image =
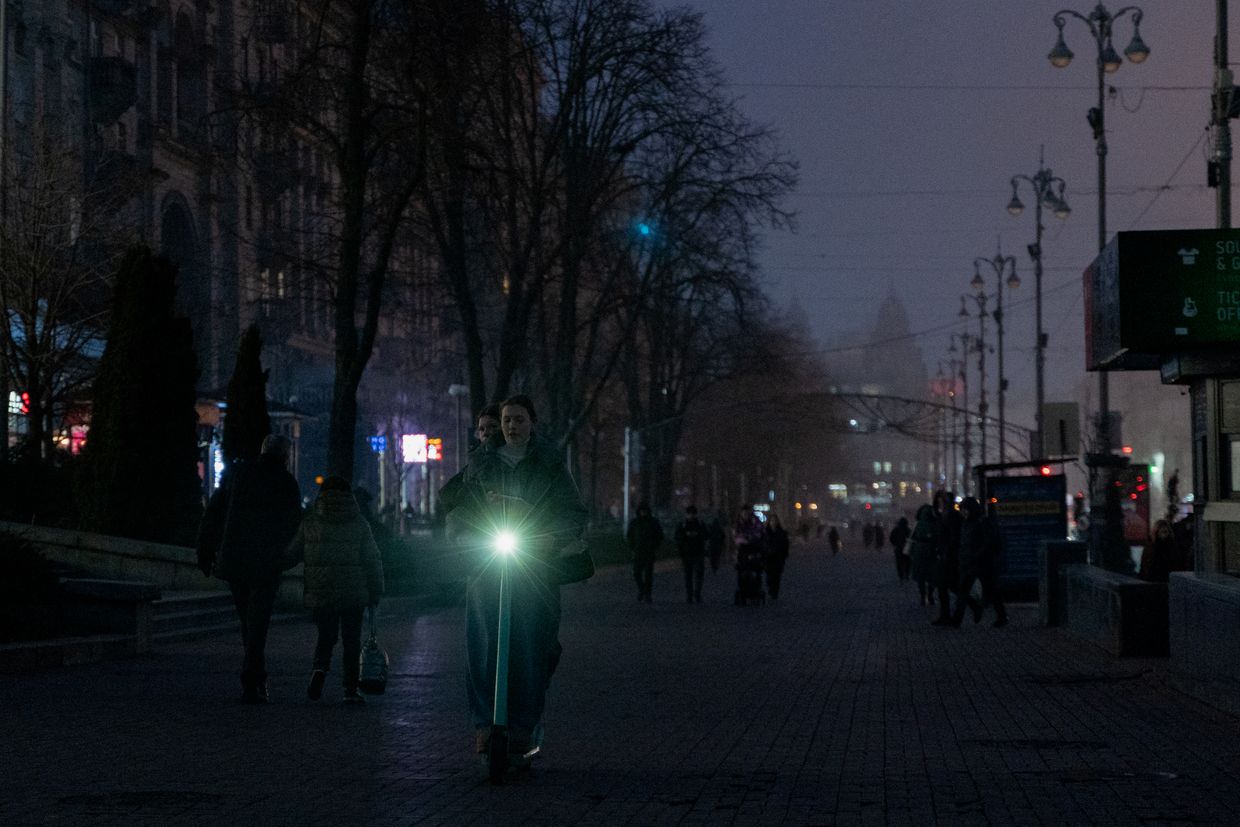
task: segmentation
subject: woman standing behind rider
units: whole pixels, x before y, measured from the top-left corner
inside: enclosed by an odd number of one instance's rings
[[[548,563],[581,534],[587,514],[561,455],[551,443],[535,434],[536,413],[530,398],[518,394],[500,404],[500,419],[503,441],[487,441],[472,453],[463,475],[458,505],[450,514],[450,535],[476,549],[489,549],[489,540],[501,529],[511,530],[518,536],[520,558],[511,570],[512,608],[510,633],[508,694],[509,750],[515,760],[540,747],[546,690],[559,659],[560,591]],[[500,567],[485,564],[467,587],[467,691],[475,738],[475,751],[485,755],[492,724]]]

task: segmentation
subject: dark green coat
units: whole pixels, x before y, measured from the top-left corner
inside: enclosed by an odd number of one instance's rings
[[[940,521],[932,505],[924,504],[917,510],[916,523],[910,538],[911,572],[912,579],[918,582],[928,582],[933,578],[937,547],[939,541]]]
[[[534,436],[525,457],[514,466],[510,466],[499,454],[500,443],[488,443],[472,453],[453,494],[453,506],[447,517],[449,538],[468,546],[481,547],[501,529],[517,533],[522,548],[544,559],[550,559],[579,537],[585,526],[588,515],[562,457],[552,444]]]

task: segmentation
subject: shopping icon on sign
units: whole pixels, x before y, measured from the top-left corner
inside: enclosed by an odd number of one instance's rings
[[[1188,318],[1193,318],[1198,314],[1198,310],[1194,300],[1190,297],[1186,297],[1183,304],[1182,315]]]
[[[1195,264],[1196,257],[1199,255],[1199,250],[1195,248],[1189,249],[1181,248],[1177,254],[1181,257],[1183,265],[1191,265]]]

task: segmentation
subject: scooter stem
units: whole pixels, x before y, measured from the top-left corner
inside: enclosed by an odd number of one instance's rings
[[[511,585],[509,581],[510,558],[505,555],[500,561],[498,620],[496,643],[496,672],[494,698],[493,723],[495,727],[507,727],[508,706],[507,701],[508,688],[507,684],[511,609]]]

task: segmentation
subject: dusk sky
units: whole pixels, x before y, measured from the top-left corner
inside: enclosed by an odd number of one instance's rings
[[[871,330],[880,300],[893,288],[904,300],[932,376],[945,356],[950,332],[959,329],[960,295],[970,291],[974,257],[1015,254],[1022,285],[1014,294],[1005,289],[1005,344],[1011,421],[1033,425],[1034,351],[1034,269],[1025,247],[1035,238],[1031,191],[1022,183],[1023,215],[1006,213],[1013,174],[1035,175],[1042,145],[1047,166],[1067,181],[1067,198],[1074,212],[1064,221],[1044,215],[1044,328],[1048,336],[1046,401],[1071,400],[1084,381],[1081,272],[1097,252],[1097,161],[1086,111],[1096,103],[1096,45],[1084,22],[1069,19],[1064,38],[1077,57],[1066,69],[1055,69],[1046,58],[1057,37],[1052,18],[1064,0],[697,0],[688,5],[703,12],[715,55],[747,114],[778,129],[784,146],[801,163],[801,183],[787,204],[799,213],[797,232],[771,234],[760,260],[777,307],[800,305],[825,349],[839,333]],[[1205,186],[1215,4],[1210,0],[1147,0],[1140,32],[1152,55],[1141,65],[1126,63],[1106,80],[1117,89],[1105,108],[1108,139],[1108,237],[1118,231],[1214,227],[1214,192]],[[1116,24],[1115,49],[1121,53],[1133,34],[1130,16]],[[1232,58],[1240,56],[1239,7],[1232,12]],[[1095,5],[1082,0],[1070,8],[1087,15]],[[994,272],[984,268],[988,291],[993,291]]]

